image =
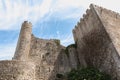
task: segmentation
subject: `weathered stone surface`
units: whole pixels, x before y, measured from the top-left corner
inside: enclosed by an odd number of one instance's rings
[[[0,80],[35,80],[35,67],[34,63],[26,61],[17,61],[11,60],[13,61],[0,61]]]
[[[71,65],[70,67],[68,56],[66,54],[64,49],[62,49],[60,54],[57,56],[57,60],[55,62],[54,68],[48,80],[55,80],[56,79],[56,75],[59,74],[63,74],[64,76],[65,73],[70,71],[71,69]]]
[[[18,43],[16,49],[15,55],[14,55],[13,59],[21,60],[24,61],[22,60],[26,61],[27,58],[29,53],[31,41],[32,28],[32,24],[30,22],[24,21],[23,25],[22,23],[21,31],[19,37]]]
[[[119,67],[120,63],[119,50],[119,18],[116,18],[115,15],[116,15],[115,13],[102,8],[94,5],[91,5],[89,10],[86,11],[86,15],[83,16],[83,19],[80,20],[80,22],[73,31],[75,41],[77,42],[77,50],[79,54],[79,59],[82,65],[86,67],[87,66],[92,66],[96,67],[102,71],[104,71],[112,76],[113,80],[120,80],[120,71]]]
[[[72,47],[68,49],[69,51],[69,60],[71,68],[72,69],[77,69],[78,67],[79,65],[80,67],[78,59],[77,55],[78,57],[77,53],[76,48]]]
[[[54,69],[55,65],[59,65],[54,63],[58,63],[60,61],[56,62],[59,54],[61,54],[62,49],[66,48],[62,46],[61,46],[59,42],[59,40],[53,40],[55,39],[48,40],[36,38],[37,37],[32,36],[31,48],[30,50],[29,57],[28,57],[30,61],[34,62],[36,65],[36,79],[39,80],[49,80],[47,79],[51,76],[52,77],[54,77],[50,79],[53,80],[55,79],[52,79],[56,77],[53,76],[55,76],[57,72],[53,72],[55,71],[59,71]],[[66,62],[63,66],[64,67],[66,67],[66,63],[67,64]],[[62,72],[66,70],[64,69],[60,71],[62,71]],[[64,57],[63,55],[62,57]],[[62,62],[64,62],[63,60]],[[51,75],[52,72],[52,76]]]
[[[65,53],[65,47],[61,45],[60,46],[60,41],[56,39],[49,39],[51,40],[36,38],[32,33],[31,28],[31,24],[27,22],[24,22],[22,26],[20,35],[16,50],[15,54],[13,58],[13,60],[28,61],[33,62],[35,66],[35,80],[54,80],[56,78],[56,74],[61,73],[63,74],[71,70],[71,68],[69,60],[66,54]],[[26,41],[28,42],[25,42]]]

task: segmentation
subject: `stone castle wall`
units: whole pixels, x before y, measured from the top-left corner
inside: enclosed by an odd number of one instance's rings
[[[51,39],[51,40],[40,39],[33,36],[32,37],[31,46],[29,56],[28,55],[29,60],[35,63],[36,67],[35,76],[36,74],[36,80],[54,80],[55,77],[57,73],[57,70],[54,70],[55,63],[59,63],[57,62],[56,61],[58,56],[61,52],[62,49],[64,49],[66,48],[60,45],[60,41],[58,40]],[[53,78],[49,79],[50,75],[51,77]],[[52,77],[51,75],[52,72]]]
[[[0,80],[50,80],[55,80],[57,74],[64,74],[74,68],[74,69],[78,68],[79,65],[85,67],[89,66],[93,66],[97,68],[101,71],[103,71],[111,75],[113,80],[120,80],[120,56],[119,58],[120,52],[120,48],[119,50],[120,43],[120,39],[119,26],[120,16],[116,13],[106,9],[93,5],[90,6],[90,7],[83,16],[80,20],[75,27],[73,31],[73,35],[76,45],[76,47],[72,46],[65,47],[61,45],[59,40],[53,39],[48,40],[46,39],[42,39],[35,37],[32,33],[32,24],[26,21],[23,23],[21,29],[18,42],[13,60],[7,61],[0,61]]]
[[[65,50],[66,48],[60,44],[60,41],[56,39],[52,39],[48,40],[46,39],[42,39],[35,37],[32,33],[32,27],[31,23],[25,21],[22,25],[22,26],[18,42],[15,54],[13,58],[13,60],[25,61],[29,61],[33,63],[34,63],[35,67],[35,71],[34,76],[35,74],[35,80],[55,80],[56,76],[56,74],[63,74],[70,71],[72,68],[76,68],[77,66],[77,64],[76,55],[74,54],[76,50],[74,48],[70,48],[69,55],[68,53],[69,57],[66,55]],[[74,62],[75,60],[76,62]]]
[[[0,61],[0,80],[35,80],[35,74],[34,76],[35,72],[35,66],[32,62],[24,61],[10,60],[12,61]]]
[[[95,6],[95,8],[96,12],[104,26],[104,27],[109,35],[111,39],[113,44],[114,44],[114,46],[119,54],[120,56],[120,47],[119,49],[120,45],[120,26],[119,28],[120,22],[120,17],[119,13],[113,12],[115,11],[108,10],[104,8],[97,6]]]
[[[74,30],[73,29],[74,38],[76,42],[78,47],[77,48],[78,53],[80,62],[81,62],[81,65],[85,67],[88,66],[92,66],[96,67],[102,71],[104,71],[112,76],[113,80],[118,80],[120,79],[119,70],[120,72],[119,66],[120,64],[119,52],[116,51],[116,46],[119,41],[117,41],[116,40],[115,36],[116,38],[117,36],[117,40],[119,39],[119,35],[118,31],[117,33],[114,32],[115,28],[113,25],[117,25],[116,26],[116,28],[119,28],[116,23],[120,24],[118,22],[114,21],[114,13],[96,6],[92,5],[91,5],[89,10],[87,10],[85,15],[83,15],[83,17],[80,21],[76,26]],[[117,43],[116,44],[113,42],[117,42]],[[108,24],[112,24],[112,25],[108,25]],[[119,19],[118,21],[120,21]],[[115,40],[113,40],[114,38]],[[109,22],[106,22],[107,21]],[[119,29],[118,30],[119,32]]]
[[[70,71],[72,68],[76,68],[78,63],[77,64],[76,55],[73,53],[76,53],[76,50],[73,48],[68,48],[69,52],[68,56],[65,51],[65,47],[61,45],[60,46],[60,41],[55,39],[46,40],[44,39],[40,39],[33,36],[35,35],[32,35],[31,44],[30,52],[28,58],[29,61],[34,62],[34,63],[36,66],[35,74],[36,76],[36,80],[55,80],[56,76],[56,74],[65,74],[65,73]]]

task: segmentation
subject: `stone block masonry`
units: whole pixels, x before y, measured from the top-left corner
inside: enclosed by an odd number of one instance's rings
[[[120,51],[119,53],[120,45],[119,47],[120,41],[120,35],[119,31],[120,27],[120,19],[118,13],[116,13],[112,11],[105,9],[95,5],[91,4],[90,7],[90,9],[86,11],[86,13],[83,17],[78,23],[73,31],[75,42],[77,42],[77,49],[79,57],[80,62],[82,66],[86,67],[87,66],[92,66],[96,67],[100,70],[105,72],[111,75],[113,80],[120,80],[120,55],[119,57]]]
[[[30,50],[31,39],[32,31],[32,24],[30,22],[24,21],[23,25],[22,23],[21,31],[19,36],[18,43],[17,45],[15,54],[13,59],[18,60],[26,61],[27,58]]]

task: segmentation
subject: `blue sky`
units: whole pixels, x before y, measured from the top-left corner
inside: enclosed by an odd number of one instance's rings
[[[73,39],[72,30],[77,23],[85,12],[87,8],[89,8],[90,3],[93,3],[99,5],[117,12],[120,12],[120,6],[118,0],[0,0],[0,60],[7,59],[11,59],[14,54],[14,53],[16,46],[22,22],[26,20],[32,22],[33,26],[33,32],[36,37],[47,39],[55,38],[56,39],[60,39],[62,45],[66,46],[72,43],[74,43]]]

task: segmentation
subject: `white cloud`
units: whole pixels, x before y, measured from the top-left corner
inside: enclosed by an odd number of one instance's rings
[[[13,43],[9,44],[3,45],[0,46],[0,60],[9,59],[7,60],[12,59],[13,56],[15,51],[16,44],[15,43],[11,44]]]
[[[78,18],[84,13],[82,12],[81,14],[81,7],[85,9],[88,8],[90,3],[94,3],[95,4],[100,5],[109,9],[115,10],[115,11],[119,12],[120,10],[120,6],[118,1],[112,0],[111,1],[107,0],[63,0],[65,1],[61,0],[15,0],[17,1],[9,0],[0,0],[0,22],[1,22],[0,26],[0,30],[3,30],[16,29],[20,28],[21,23],[25,20],[29,20],[30,21],[34,24],[37,22],[45,19],[45,17],[50,16],[55,16],[51,14],[54,14],[59,13],[58,18]],[[74,9],[78,9],[77,13],[76,11],[75,13]],[[33,5],[29,4],[32,2]]]
[[[72,34],[68,34],[60,37],[62,38],[59,40],[61,40],[61,44],[65,46],[66,46],[70,44],[74,43],[73,36]]]
[[[120,8],[119,1],[117,0],[85,0],[83,1],[83,7],[87,8],[89,5],[90,4],[92,3],[100,6],[114,11],[119,12],[120,12]],[[82,4],[82,3],[80,4],[81,6]],[[82,0],[80,0],[80,1],[81,1]]]
[[[77,9],[81,11],[81,7],[85,9],[86,11],[86,9],[90,7],[88,6],[92,3],[103,7],[106,8],[110,9],[117,12],[120,12],[120,8],[119,1],[117,0],[67,0],[61,1],[63,0],[57,0],[53,7],[54,7],[54,10],[60,12],[60,11],[64,13],[69,10],[73,10],[71,9],[73,8]],[[83,15],[82,14],[86,12],[83,10],[84,12],[81,13],[81,14],[79,12],[75,12],[74,9],[71,13],[70,11],[70,15],[68,14],[69,15],[65,14],[65,15],[71,17],[74,15],[74,17],[78,17],[77,18],[81,16],[79,15]]]
[[[61,1],[63,0],[57,0],[54,6],[54,10],[57,11],[59,11],[60,9],[60,11],[73,8],[77,8],[81,6],[80,4],[79,6],[79,2],[78,4],[79,0],[67,0]]]
[[[72,33],[64,34],[60,34],[60,32],[59,31],[55,32],[58,34],[56,35],[58,36],[54,37],[61,40],[61,44],[65,46],[70,45],[68,44],[74,43],[73,37]]]
[[[7,60],[5,59],[9,60],[12,59],[12,58],[14,55],[17,43],[18,39],[16,38],[17,39],[12,39],[12,42],[8,43],[3,43],[5,44],[1,43],[0,44],[0,60]]]
[[[21,2],[20,0],[17,1],[19,2],[15,1],[14,2],[11,0],[5,0],[2,2],[1,0],[0,3],[3,3],[1,4],[0,5],[0,19],[1,23],[0,26],[0,30],[6,30],[13,29],[17,29],[19,28],[21,23],[25,20],[28,20],[32,22],[32,23],[36,23],[37,21],[41,19],[49,12],[51,4],[51,0],[43,0],[43,2],[38,4],[39,3],[35,3],[37,4],[32,6],[28,4],[29,3],[25,1]]]
[[[93,4],[94,3],[97,5],[99,5],[105,8],[118,12],[120,12],[120,3],[119,5],[120,1],[116,0],[93,0]]]

